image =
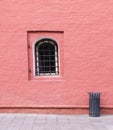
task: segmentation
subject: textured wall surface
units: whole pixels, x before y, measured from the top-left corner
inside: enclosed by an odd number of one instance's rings
[[[37,107],[41,106],[62,107],[78,107],[82,108],[88,107],[88,92],[92,91],[96,91],[101,92],[101,106],[108,108],[113,108],[113,1],[111,0],[70,0],[27,0],[10,0],[10,2],[7,0],[0,0],[0,107],[7,106],[11,107],[16,106],[28,106]],[[63,48],[63,54],[60,62],[63,66],[63,78],[59,77],[59,78],[46,77],[45,79],[29,80],[28,78],[29,74],[28,70],[29,65],[28,50],[27,31],[63,31],[63,41],[59,44],[60,48]]]

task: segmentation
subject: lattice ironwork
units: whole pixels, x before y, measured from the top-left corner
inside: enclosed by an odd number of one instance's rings
[[[35,75],[57,75],[59,74],[59,70],[58,55],[58,48],[57,44],[54,40],[50,39],[43,39],[39,41],[38,41],[35,46]]]

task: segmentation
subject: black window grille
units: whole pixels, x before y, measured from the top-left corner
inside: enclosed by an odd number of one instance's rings
[[[44,76],[42,75],[57,75],[59,74],[59,70],[58,55],[58,48],[57,44],[54,40],[46,38],[44,39],[43,39],[39,41],[35,44],[35,74],[36,76],[40,75]]]

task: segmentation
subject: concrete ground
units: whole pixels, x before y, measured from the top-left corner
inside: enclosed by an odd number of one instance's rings
[[[87,115],[67,115],[43,114],[0,114],[0,130],[113,130],[113,115],[102,115],[99,117],[90,117]]]

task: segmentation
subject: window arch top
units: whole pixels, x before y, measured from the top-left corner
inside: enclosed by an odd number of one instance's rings
[[[54,40],[50,38],[43,38],[39,40],[35,43],[35,46],[39,46],[38,47],[42,44],[47,43],[51,44],[57,47],[58,48],[57,42]]]

